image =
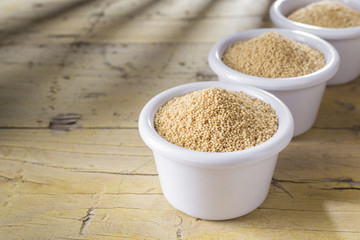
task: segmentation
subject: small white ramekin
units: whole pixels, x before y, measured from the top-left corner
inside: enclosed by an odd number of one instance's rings
[[[360,27],[342,28],[325,28],[301,23],[288,19],[287,16],[294,11],[307,5],[322,0],[277,0],[272,5],[270,11],[270,17],[272,21],[277,27],[281,28],[298,30],[313,34],[324,39],[334,46],[338,52],[341,60],[339,69],[335,76],[330,79],[327,84],[330,85],[334,85],[343,84],[353,80],[360,74]],[[359,11],[360,11],[360,0],[336,0],[350,7]]]
[[[275,95],[287,105],[293,116],[295,124],[294,136],[297,136],[309,130],[315,122],[323,94],[326,86],[326,82],[335,74],[338,69],[339,63],[339,57],[336,50],[330,44],[316,36],[310,34],[295,30],[268,28],[256,29],[240,32],[222,39],[215,44],[211,49],[209,53],[208,59],[210,67],[218,76],[219,80],[225,82],[245,84],[254,86],[265,90]],[[254,38],[267,32],[277,32],[290,39],[304,43],[321,52],[324,56],[326,63],[324,67],[317,71],[310,74],[297,77],[285,78],[266,78],[253,76],[242,73],[232,69],[223,63],[222,57],[228,46],[236,42]]]
[[[165,197],[175,208],[191,216],[211,220],[222,220],[234,218],[247,214],[258,207],[266,198],[270,185],[279,152],[287,146],[293,136],[293,121],[292,116],[286,105],[274,96],[260,89],[248,86],[218,82],[199,82],[178,86],[165,91],[152,98],[144,107],[139,118],[139,131],[143,140],[153,151],[162,190]],[[218,87],[233,91],[242,91],[248,95],[259,99],[271,105],[279,119],[278,129],[274,136],[267,141],[252,148],[240,151],[219,153],[211,152],[203,152],[182,148],[163,139],[154,128],[154,117],[159,108],[167,102],[177,96],[181,96],[191,92],[211,87]]]

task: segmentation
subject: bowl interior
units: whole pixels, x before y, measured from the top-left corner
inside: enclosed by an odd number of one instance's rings
[[[254,31],[248,31],[247,34],[238,34],[236,37],[230,38],[226,41],[219,47],[218,54],[219,58],[221,59],[229,45],[233,44],[239,41],[242,41],[257,37],[264,33],[271,32],[277,32],[292,40],[306,44],[317,50],[322,53],[324,57],[327,64],[331,61],[333,57],[329,49],[329,45],[325,45],[323,41],[318,41],[319,39],[310,35],[301,33],[298,31],[291,31],[280,29],[276,29],[270,28],[268,29],[257,29]]]

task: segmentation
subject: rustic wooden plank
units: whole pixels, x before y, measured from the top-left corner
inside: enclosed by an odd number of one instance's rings
[[[133,173],[152,174],[156,173],[152,160],[152,153],[143,142],[140,137],[137,129],[78,129],[68,132],[60,132],[43,129],[5,129],[0,131],[0,154],[3,159],[22,161],[47,165],[51,167],[60,167],[88,171],[94,170],[125,173]],[[349,177],[356,181],[360,180],[357,172],[360,166],[357,160],[360,156],[360,139],[356,131],[344,129],[314,129],[304,135],[294,138],[288,147],[280,154],[277,169],[281,169],[282,176],[275,174],[276,178],[287,180],[315,180],[332,178]]]
[[[194,81],[216,80],[216,76],[212,73],[207,64],[207,54],[213,42],[221,38],[208,28],[215,28],[211,22],[207,28],[201,23],[198,31],[192,31],[194,36],[188,40],[190,44],[178,43],[189,34],[182,33],[177,26],[167,26],[172,31],[163,31],[163,24],[183,24],[182,28],[193,28],[197,22],[220,21],[254,22],[253,20],[237,21],[245,17],[264,16],[269,3],[262,2],[256,7],[249,2],[227,1],[200,1],[190,4],[171,1],[138,1],[134,2],[122,1],[86,2],[82,1],[68,2],[53,1],[45,2],[30,2],[22,7],[16,6],[12,3],[4,2],[5,7],[19,9],[3,19],[15,19],[18,14],[24,15],[24,20],[37,23],[29,29],[37,36],[33,42],[26,32],[14,36],[15,40],[27,38],[26,42],[22,41],[4,42],[0,52],[4,56],[0,61],[0,65],[3,70],[0,77],[2,102],[1,108],[0,125],[6,127],[47,127],[52,118],[58,114],[72,111],[83,115],[82,126],[95,127],[135,127],[139,112],[146,101],[159,92],[170,87]],[[348,128],[357,126],[360,118],[356,106],[351,104],[358,94],[357,81],[345,88],[333,90],[336,97],[331,100],[325,96],[316,127]],[[137,36],[120,29],[122,22],[131,23],[130,29],[140,29],[145,24],[155,24],[151,27],[146,27],[151,33],[143,31],[146,36]],[[67,32],[63,33],[65,37],[48,33],[52,29],[67,29],[72,25],[79,34],[74,36]],[[157,31],[175,35],[158,40],[151,39]],[[230,22],[220,28],[233,33],[235,24]],[[36,21],[38,15],[52,17],[43,21]],[[114,35],[101,40],[97,39],[97,35],[102,36],[107,33]],[[203,39],[203,33],[211,33],[212,40]],[[118,30],[121,36],[130,37],[124,43],[117,35]],[[64,10],[57,15],[53,13],[59,7]],[[40,10],[25,12],[30,6]],[[45,38],[44,33],[53,35]],[[39,29],[40,32],[31,30],[32,28]],[[138,44],[134,43],[143,41],[147,43]],[[109,25],[119,29],[115,31]],[[166,43],[148,43],[158,41]],[[348,97],[342,101],[342,96]]]
[[[88,1],[81,0],[49,1],[36,0],[22,1],[3,0],[0,4],[2,10],[2,14],[0,18],[1,27],[0,28],[0,37],[1,43],[26,43],[45,44],[49,42],[66,42],[71,41],[75,38],[84,34],[90,29],[96,16],[93,14],[97,11],[96,6],[92,0]]]
[[[340,128],[349,127],[353,128],[355,132],[359,131],[360,117],[360,100],[359,96],[360,92],[360,76],[356,77],[358,78],[348,83],[343,85],[337,86],[328,86],[325,91],[321,106],[320,107],[317,121],[315,124],[315,126],[323,128],[333,127],[334,128]]]
[[[124,7],[124,3],[113,4],[109,10],[104,9],[105,21],[100,20],[98,25],[94,29],[94,36],[92,39],[96,41],[102,41],[112,39],[109,41],[154,42],[214,42],[223,37],[238,31],[253,28],[267,26],[268,22],[263,16],[267,13],[270,5],[270,1],[238,1],[210,1],[161,1],[143,2],[139,5],[133,6],[130,11],[127,7],[128,12],[123,12]],[[161,31],[165,26],[168,31]],[[239,20],[248,18],[246,21]]]
[[[0,66],[4,67],[0,80],[1,106],[0,125],[4,127],[47,127],[52,118],[61,113],[75,112],[83,116],[79,123],[82,127],[136,127],[138,115],[145,104],[151,97],[164,90],[171,87],[195,81],[216,80],[217,78],[211,71],[207,64],[207,53],[212,44],[180,44],[170,43],[148,44],[95,44],[79,42],[70,46],[62,45],[48,45],[46,51],[36,46],[34,51],[31,44],[20,49],[30,52],[24,58],[17,59],[11,52],[16,51],[16,46],[9,46],[3,49],[7,57],[0,61]],[[328,128],[358,128],[360,117],[358,95],[360,90],[359,85],[360,77],[356,80],[343,86],[327,88],[324,96],[315,127]],[[57,56],[55,60],[49,60],[53,55]]]
[[[23,127],[46,127],[51,119],[59,113],[66,113],[70,111],[82,114],[84,120],[89,122],[81,124],[91,127],[136,127],[136,123],[140,110],[150,98],[159,92],[159,86],[163,89],[192,81],[197,78],[201,80],[207,77],[206,73],[210,71],[207,67],[205,55],[194,63],[201,62],[204,67],[199,66],[197,72],[188,73],[176,72],[171,77],[166,73],[162,73],[162,69],[167,67],[171,70],[176,65],[187,68],[180,65],[183,61],[182,57],[175,57],[170,66],[166,62],[176,50],[172,44],[166,45],[160,44],[149,49],[149,45],[143,46],[135,45],[129,49],[118,44],[120,50],[126,48],[115,57],[117,48],[110,45],[84,46],[76,46],[74,52],[70,54],[64,63],[67,68],[63,70],[61,58],[56,65],[44,65],[30,58],[21,63],[5,62],[6,69],[1,77],[2,86],[2,112],[8,114],[2,117],[2,126],[8,127],[10,123],[14,126]],[[148,65],[154,53],[164,56],[154,63],[155,67]],[[131,58],[123,58],[123,52],[133,55]],[[190,51],[196,48],[196,46],[184,46]],[[26,116],[29,112],[23,110],[31,108],[31,115]],[[139,55],[141,50],[145,51],[143,56]],[[32,60],[31,69],[27,66]],[[88,49],[91,53],[85,54]],[[131,52],[137,47],[137,51]],[[83,59],[89,59],[85,63]],[[19,76],[20,71],[23,75]],[[25,70],[19,71],[20,68]]]
[[[333,212],[288,210],[284,211],[265,209],[261,208],[240,219],[224,222],[215,222],[199,220],[189,217],[179,212],[165,208],[161,210],[154,205],[148,210],[144,210],[139,198],[131,199],[139,204],[136,208],[120,207],[95,208],[93,217],[84,232],[84,236],[78,234],[82,224],[82,219],[88,210],[82,201],[80,208],[73,207],[67,210],[57,206],[43,213],[28,209],[27,218],[17,221],[12,224],[3,225],[0,235],[11,236],[16,230],[20,230],[19,235],[27,238],[34,239],[41,233],[41,237],[71,238],[104,237],[143,237],[161,239],[176,239],[180,234],[185,239],[207,239],[215,236],[227,238],[245,237],[277,239],[290,237],[294,239],[312,238],[321,239],[356,239],[360,234],[351,228],[356,226],[356,215],[348,212]],[[58,195],[51,198],[49,204],[67,199]],[[158,201],[156,206],[163,205],[167,206],[166,202],[161,201],[151,196],[150,202]],[[91,206],[91,196],[85,199],[82,195],[80,199],[88,203],[87,206]],[[347,223],[330,221],[330,216]],[[51,227],[52,231],[47,230],[41,231],[44,225]],[[76,204],[76,200],[70,199],[72,206]],[[314,226],[308,219],[316,219]],[[32,200],[27,195],[24,200]],[[119,200],[123,202],[121,196]]]
[[[360,215],[359,192],[355,190],[330,191],[324,188],[321,182],[305,183],[281,182],[281,188],[277,185],[272,186],[268,198],[257,210],[243,217],[230,221],[222,222],[204,221],[190,217],[173,209],[160,194],[159,185],[151,180],[157,180],[157,176],[135,176],[100,173],[74,172],[68,169],[58,168],[48,168],[41,165],[32,165],[9,161],[1,159],[2,166],[8,166],[12,169],[1,169],[1,173],[14,171],[14,175],[6,177],[1,185],[9,188],[7,196],[1,198],[1,214],[7,217],[2,222],[0,236],[14,236],[15,232],[21,232],[20,236],[30,236],[33,240],[39,237],[52,238],[58,238],[95,236],[116,237],[145,237],[161,239],[166,238],[174,239],[180,234],[185,239],[206,239],[211,236],[230,237],[242,236],[260,238],[271,232],[270,239],[275,239],[281,235],[294,238],[313,237],[320,239],[334,239],[338,238],[355,239],[359,237],[360,231],[358,221]],[[81,236],[80,232],[84,217],[89,209],[94,209],[94,215]],[[45,224],[51,230],[41,231]],[[128,192],[136,188],[138,192]],[[158,186],[156,191],[153,186]],[[287,189],[288,194],[282,189]]]
[[[197,220],[173,210],[161,195],[146,194],[129,194],[109,193],[108,185],[101,191],[86,194],[82,193],[67,194],[57,193],[25,193],[21,191],[23,187],[18,187],[19,191],[12,198],[11,204],[4,205],[3,210],[13,206],[7,216],[7,221],[2,228],[8,234],[17,227],[24,229],[34,230],[32,224],[41,226],[46,222],[50,222],[50,226],[63,225],[76,225],[69,236],[77,237],[82,217],[85,216],[88,208],[95,207],[95,219],[88,227],[87,234],[91,235],[102,234],[120,236],[133,233],[135,235],[144,231],[151,236],[161,239],[166,234],[174,233],[180,228],[184,237],[185,235],[200,237],[205,232],[211,235],[220,233],[225,234],[223,227],[227,229],[229,236],[235,236],[241,230],[245,236],[254,234],[256,236],[259,231],[274,230],[288,234],[292,231],[298,232],[299,236],[321,232],[327,237],[342,235],[358,236],[359,232],[357,220],[360,214],[359,210],[358,195],[355,191],[338,193],[336,198],[326,198],[327,192],[306,186],[298,188],[298,184],[290,183],[285,186],[290,189],[294,187],[300,193],[296,194],[291,198],[276,187],[272,187],[269,196],[265,202],[259,209],[244,217],[222,223]],[[175,219],[181,217],[181,226],[174,226],[168,229],[165,224],[169,224],[169,218]],[[42,233],[35,231],[30,234],[34,239]],[[159,223],[147,224],[149,218]],[[24,206],[18,209],[14,208],[16,204]],[[308,219],[316,219],[315,224]],[[50,231],[49,234],[56,234],[56,231]],[[328,218],[337,219],[335,223]],[[21,211],[21,218],[16,212]],[[139,229],[139,224],[144,227]]]
[[[207,65],[207,54],[212,44],[222,37],[244,29],[272,26],[267,12],[272,0],[181,1],[163,0],[100,1],[68,0],[32,0],[22,1],[2,0],[0,6],[0,165],[0,239],[249,239],[360,239],[360,227],[359,130],[359,78],[347,85],[327,87],[315,127],[302,136],[296,137],[280,155],[268,197],[258,209],[244,217],[227,221],[206,221],[190,217],[174,209],[166,200],[162,194],[152,153],[141,140],[137,128],[137,119],[141,109],[152,96],[170,87],[195,81],[218,80]]]
[[[15,3],[7,0],[2,3],[2,8],[10,10],[0,20],[4,25],[1,35],[9,37],[5,42],[18,42],[19,37],[27,36],[27,41],[37,43],[44,40],[59,41],[91,36],[93,41],[117,42],[122,41],[140,42],[195,41],[214,41],[235,31],[269,25],[269,21],[262,16],[268,12],[271,1],[264,0],[250,1],[216,1],[212,0],[196,1],[157,1],[153,0],[131,1],[86,1],[82,0],[72,1],[29,1],[24,4]],[[162,31],[165,26],[169,31]],[[15,32],[17,36],[12,36]]]
[[[0,131],[0,153],[3,160],[13,161],[25,164],[37,165],[52,168],[62,167],[69,170],[87,171],[98,170],[110,173],[139,174],[157,174],[153,163],[151,150],[147,148],[140,138],[137,129],[80,129],[64,133],[55,131],[38,129],[29,130],[21,129],[6,129]],[[281,175],[275,174],[275,178],[279,180],[298,181],[307,180],[312,181],[327,180],[339,178],[351,178],[355,181],[360,181],[357,173],[359,166],[357,160],[360,156],[359,144],[360,140],[356,132],[348,130],[315,129],[306,134],[295,138],[285,150],[281,152],[277,166]]]

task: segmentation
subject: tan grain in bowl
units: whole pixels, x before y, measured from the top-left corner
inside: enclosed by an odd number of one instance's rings
[[[222,58],[223,61],[226,65],[235,70],[253,76],[268,78],[288,78],[306,75],[321,69],[325,64],[325,60],[321,52],[303,43],[298,42],[288,38],[279,33],[273,32],[267,32],[257,37],[247,40],[237,42],[230,45],[226,50]]]
[[[166,140],[181,147],[204,152],[229,152],[247,149],[253,147],[270,139],[277,132],[278,119],[274,111],[269,104],[264,103],[262,100],[251,97],[242,92],[235,92],[217,87],[212,87],[189,93],[183,96],[177,97],[171,100],[161,107],[155,116],[154,125],[157,132]]]
[[[360,12],[355,9],[351,8],[344,4],[340,2],[332,1],[318,1],[320,2],[315,2],[298,9],[294,11],[289,15],[288,14],[288,19],[302,23],[315,26],[330,28],[344,28],[355,27],[360,26]]]

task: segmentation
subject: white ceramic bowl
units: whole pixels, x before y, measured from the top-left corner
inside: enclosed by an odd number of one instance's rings
[[[324,39],[334,46],[338,52],[341,60],[339,69],[336,75],[328,81],[328,85],[336,85],[346,83],[356,78],[360,73],[360,27],[344,28],[327,28],[314,26],[293,21],[287,18],[288,15],[297,9],[304,7],[307,5],[321,0],[277,0],[272,4],[270,11],[270,16],[272,21],[277,27],[281,28],[298,30],[310,33],[320,37]],[[360,11],[360,0],[336,0],[350,7],[359,11]]]
[[[300,135],[310,129],[315,122],[322,97],[324,91],[328,80],[333,77],[337,70],[339,65],[339,58],[337,52],[330,44],[316,36],[306,33],[294,30],[265,28],[267,29],[256,29],[244,31],[224,38],[216,43],[210,50],[208,58],[210,68],[217,74],[220,81],[234,83],[246,84],[261,88],[275,95],[287,105],[293,116],[295,124],[294,136]],[[314,48],[323,53],[326,63],[324,67],[317,71],[310,74],[297,77],[285,78],[266,78],[253,76],[242,73],[232,69],[223,63],[222,57],[228,46],[236,42],[256,37],[267,32],[277,32],[293,40],[304,43]]]
[[[293,130],[293,120],[291,114],[286,105],[272,95],[260,89],[248,86],[218,82],[200,82],[183,85],[164,91],[149,101],[143,109],[139,118],[139,131],[143,140],[153,151],[163,193],[167,200],[177,209],[189,215],[203,219],[216,220],[221,220],[234,218],[244,215],[257,208],[266,199],[279,152],[286,147],[292,138]],[[163,139],[154,128],[154,117],[159,108],[167,102],[177,96],[181,96],[193,91],[208,88],[213,86],[233,91],[242,91],[250,96],[258,98],[267,103],[275,110],[279,120],[278,129],[274,136],[267,141],[252,148],[240,151],[219,153],[203,152],[182,148]]]

